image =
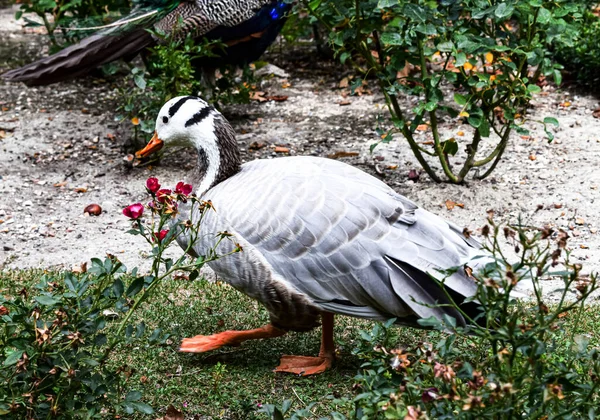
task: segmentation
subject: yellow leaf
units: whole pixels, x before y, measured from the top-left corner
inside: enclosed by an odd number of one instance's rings
[[[474,66],[470,63],[469,62],[465,62],[463,66],[463,68],[467,71],[472,70]]]
[[[485,54],[485,60],[487,64],[492,64],[494,60],[494,57],[492,53],[490,52],[489,52]]]
[[[459,117],[468,117],[471,115],[467,112],[465,111],[461,111],[463,112],[460,112]]]
[[[132,124],[136,126],[140,124],[140,121],[138,117],[135,117],[131,119]]]

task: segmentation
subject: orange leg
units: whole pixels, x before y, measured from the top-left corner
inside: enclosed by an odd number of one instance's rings
[[[318,357],[312,357],[285,355],[281,357],[280,364],[274,371],[292,373],[305,376],[322,373],[331,367],[335,358],[335,347],[333,335],[334,315],[330,313],[322,312],[322,333],[320,353]]]
[[[205,352],[217,349],[223,346],[239,346],[243,341],[255,339],[271,338],[283,335],[287,332],[277,328],[269,324],[260,328],[243,331],[226,331],[208,336],[199,335],[191,338],[186,338],[182,340],[179,351],[197,353]]]

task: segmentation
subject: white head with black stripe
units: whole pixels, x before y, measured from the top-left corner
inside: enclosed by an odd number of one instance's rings
[[[196,190],[199,194],[236,173],[239,169],[241,161],[234,131],[221,113],[199,97],[191,96],[182,96],[171,99],[161,108],[156,121],[156,126],[154,135],[146,147],[136,153],[136,157],[146,157],[165,147],[177,146],[182,147],[195,147],[198,151],[198,168],[200,172],[200,184]]]

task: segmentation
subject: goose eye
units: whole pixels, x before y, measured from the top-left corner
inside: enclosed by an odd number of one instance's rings
[[[164,124],[168,123],[169,119],[167,116],[163,116],[162,121],[163,119],[163,123],[166,123]]]

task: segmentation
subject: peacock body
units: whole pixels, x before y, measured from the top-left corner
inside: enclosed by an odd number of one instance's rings
[[[196,39],[203,37],[210,40],[220,39],[227,47],[215,57],[199,59],[193,64],[198,66],[215,68],[225,64],[241,65],[256,60],[276,38],[284,23],[291,5],[284,0],[191,0],[187,1],[159,0],[138,0],[130,15],[102,28],[98,31],[77,43],[57,53],[1,75],[4,79],[14,82],[23,82],[30,86],[50,84],[79,77],[104,64],[120,59],[131,59],[144,50],[154,46],[162,40],[151,32],[160,33],[180,39],[189,35]]]

